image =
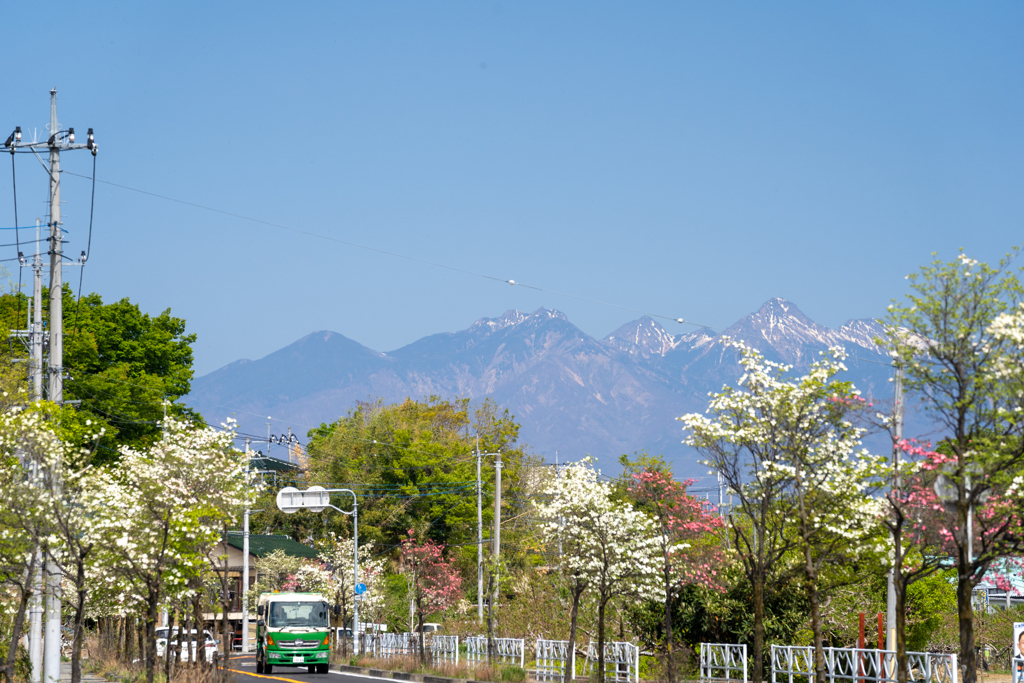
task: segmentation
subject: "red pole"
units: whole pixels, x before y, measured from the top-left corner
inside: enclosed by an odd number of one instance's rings
[[[882,613],[877,613],[877,627],[878,649],[876,663],[876,675],[880,677],[884,675],[885,668],[884,665],[884,657],[883,653],[884,647],[884,622]]]
[[[859,633],[858,648],[862,651],[865,647],[865,614],[861,612],[859,615]],[[863,660],[862,662],[863,652],[858,652],[858,683],[863,683]]]

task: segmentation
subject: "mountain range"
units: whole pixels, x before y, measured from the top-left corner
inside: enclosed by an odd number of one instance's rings
[[[705,411],[708,393],[737,380],[742,372],[734,351],[724,345],[722,337],[740,339],[762,351],[767,358],[804,370],[823,349],[838,345],[847,348],[848,377],[867,395],[889,397],[889,366],[872,341],[883,330],[871,319],[850,320],[836,331],[813,322],[793,304],[778,297],[719,333],[704,327],[688,334],[672,335],[649,316],[630,322],[600,340],[585,334],[558,311],[541,308],[529,314],[512,309],[498,318],[482,318],[465,330],[428,336],[392,352],[380,353],[332,331],[316,331],[257,361],[241,359],[195,380],[185,401],[215,425],[233,416],[243,434],[266,434],[266,415],[275,417],[273,432],[279,435],[288,424],[301,439],[311,427],[338,419],[360,401],[383,399],[388,402],[433,395],[492,399],[511,410],[522,427],[520,438],[551,462],[557,449],[563,461],[591,454],[606,468],[612,468],[620,455],[641,450],[666,455],[681,477],[703,473],[692,452],[681,443],[680,414]]]

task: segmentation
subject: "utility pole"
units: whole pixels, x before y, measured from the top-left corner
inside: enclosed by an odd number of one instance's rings
[[[50,306],[48,399],[58,405],[63,403],[62,348],[62,257],[60,182],[60,131],[57,113],[56,89],[51,90],[49,158],[50,213],[49,217],[50,237]],[[60,678],[61,616],[61,572],[52,558],[46,564],[47,588],[46,622],[44,632],[44,660],[43,669],[48,683],[58,683]]]
[[[564,529],[564,517],[559,516],[559,527],[560,531],[558,537],[558,555],[559,561],[561,561],[563,548],[562,545],[562,529]],[[559,457],[557,449],[555,451],[555,467],[556,479],[560,479],[559,462]]]
[[[895,369],[894,392],[894,441],[892,453],[892,465],[893,469],[892,490],[900,488],[899,470],[900,456],[900,446],[903,436],[904,408],[903,383],[903,369],[898,360]],[[886,649],[890,651],[896,651],[896,607],[895,584],[895,566],[889,570],[887,585],[887,605],[886,614],[887,626]]]
[[[494,589],[492,597],[492,609],[497,607],[497,601],[499,593],[499,579],[498,566],[500,559],[500,536],[501,514],[501,475],[502,467],[501,452],[496,453],[495,472],[495,501],[494,524],[493,547],[492,552],[495,565],[495,576]]]
[[[29,335],[30,371],[33,401],[42,401],[42,366],[43,360],[42,297],[41,293],[42,261],[40,250],[40,220],[36,218],[36,250],[33,260],[33,305],[30,313],[31,321],[28,326]],[[35,567],[32,579],[32,596],[29,609],[29,648],[31,667],[31,683],[40,683],[42,666],[43,588],[42,581],[43,557],[38,547],[35,551]],[[33,481],[38,475],[38,464],[34,464]]]
[[[481,455],[479,445],[479,435],[476,438],[476,469],[477,479],[476,483],[477,501],[478,531],[477,535],[478,557],[477,567],[478,581],[478,623],[482,623],[483,619],[483,552],[482,521],[482,491],[481,468]]]
[[[249,613],[247,605],[247,597],[249,585],[249,522],[250,510],[247,502],[243,515],[243,569],[241,593],[242,599],[242,653],[246,655],[249,651]],[[250,455],[250,437],[245,437],[245,475],[246,483],[249,484]]]
[[[63,404],[63,374],[62,248],[60,168],[60,152],[88,148],[95,157],[97,150],[90,128],[86,144],[76,144],[74,129],[61,130],[57,114],[57,91],[53,88],[50,92],[50,107],[49,138],[44,142],[22,142],[21,127],[17,127],[3,145],[12,153],[31,153],[42,161],[38,151],[46,149],[49,154],[49,203],[50,307],[49,350],[47,399],[59,405]],[[61,571],[52,558],[48,558],[43,571],[46,591],[45,624],[43,631],[43,658],[42,667],[46,683],[60,683],[61,613]],[[53,478],[59,491],[60,472],[50,472]],[[36,325],[41,324],[41,315],[36,319]],[[85,252],[79,265],[84,265]],[[40,366],[42,354],[39,348]],[[36,303],[36,312],[41,311]]]
[[[48,398],[59,405],[63,403],[63,378],[62,289],[62,246],[60,184],[60,132],[57,114],[57,104],[56,89],[50,91],[51,99],[49,151],[50,187],[50,290],[49,387]]]
[[[33,299],[32,322],[30,329],[30,360],[32,376],[33,400],[42,401],[43,334],[42,317],[42,295],[41,291],[42,273],[42,256],[40,250],[40,220],[36,218],[36,250],[33,260]]]

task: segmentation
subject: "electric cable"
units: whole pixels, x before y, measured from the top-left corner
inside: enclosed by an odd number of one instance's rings
[[[537,286],[527,284],[508,278],[495,276],[382,249],[322,234],[219,209],[100,179],[101,183],[180,204],[316,238],[321,239],[380,254],[423,264],[485,279],[583,301],[671,321],[703,328],[716,329],[681,318],[648,312],[643,310]],[[91,177],[64,170],[70,175],[86,179]]]
[[[84,275],[84,262],[80,268],[80,279],[77,298],[75,322],[72,334],[72,339],[77,335],[81,300],[82,282]]]
[[[96,170],[96,156],[94,152],[93,157],[93,164],[92,185],[90,207],[90,212],[87,247],[86,254],[83,263],[86,262],[91,254],[91,239],[93,223],[94,202],[95,196]]]

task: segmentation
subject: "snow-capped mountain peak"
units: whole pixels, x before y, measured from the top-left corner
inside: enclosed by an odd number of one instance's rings
[[[651,356],[663,356],[677,345],[677,340],[671,335],[658,323],[646,315],[641,318],[624,325],[605,337],[603,341],[615,347],[632,355]]]

